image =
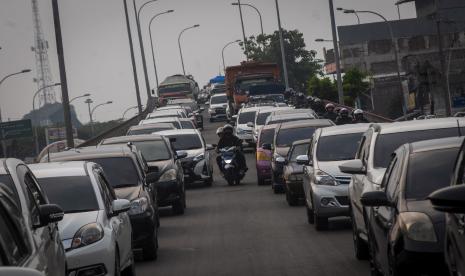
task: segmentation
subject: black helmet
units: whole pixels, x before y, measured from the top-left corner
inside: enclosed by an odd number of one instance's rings
[[[341,108],[343,109],[340,109],[339,114],[342,116],[349,116],[349,110],[345,108]]]
[[[234,129],[232,125],[228,124],[227,124],[223,126],[223,133],[233,133]]]

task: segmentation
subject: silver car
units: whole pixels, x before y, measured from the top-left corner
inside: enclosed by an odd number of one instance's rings
[[[341,172],[338,166],[343,163],[354,158],[361,138],[363,134],[368,128],[369,124],[354,124],[352,125],[337,126],[317,129],[313,137],[311,147],[309,151],[310,160],[304,169],[303,184],[307,209],[308,223],[315,224],[316,230],[325,230],[328,226],[328,219],[332,217],[344,216],[349,217],[348,185],[352,176]],[[304,160],[306,156],[297,159]]]
[[[130,202],[125,199],[118,199],[106,178],[102,168],[96,163],[76,161],[78,162],[47,163],[31,165],[31,169],[37,177],[40,185],[52,203],[60,204],[65,212],[64,218],[58,226],[66,254],[69,276],[82,275],[119,275],[126,270],[130,276],[134,274],[134,262],[131,239],[132,231],[130,220],[126,212],[130,209]]]

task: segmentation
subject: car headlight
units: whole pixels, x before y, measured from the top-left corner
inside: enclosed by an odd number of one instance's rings
[[[131,207],[129,211],[128,212],[129,215],[135,215],[144,213],[147,210],[148,206],[148,202],[147,198],[143,197],[141,198],[136,199],[132,201],[131,202]]]
[[[433,224],[430,218],[426,214],[418,212],[404,212],[399,214],[399,218],[401,230],[406,234],[408,238],[415,241],[426,242],[437,242],[437,238]]]
[[[317,185],[337,186],[340,184],[330,175],[325,172],[320,170],[316,170],[314,174],[314,183]]]
[[[294,173],[296,174],[292,174],[290,175],[288,180],[291,181],[297,182],[302,181],[303,181],[303,174],[301,173]]]
[[[198,162],[205,159],[205,154],[203,153],[201,154],[200,154],[194,157],[193,160],[194,162]]]
[[[175,169],[171,169],[163,173],[163,174],[159,179],[160,182],[167,181],[169,181],[176,180],[177,176],[176,170]]]
[[[75,249],[78,248],[92,244],[102,239],[104,235],[104,233],[102,227],[97,223],[91,223],[86,225],[85,225],[78,230],[75,234],[72,241],[71,245],[71,249]]]

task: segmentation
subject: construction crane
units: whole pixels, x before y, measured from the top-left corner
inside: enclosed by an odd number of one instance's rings
[[[55,95],[50,67],[50,63],[48,57],[48,47],[49,49],[48,41],[44,37],[40,17],[39,11],[38,0],[32,0],[32,6],[34,30],[35,45],[30,49],[35,53],[36,73],[36,77],[34,80],[37,84],[37,90],[44,88],[39,96],[39,107],[56,102]]]

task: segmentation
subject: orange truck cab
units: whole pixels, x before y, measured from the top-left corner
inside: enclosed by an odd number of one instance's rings
[[[265,83],[279,81],[280,75],[280,71],[278,65],[275,63],[269,63],[253,62],[244,61],[240,65],[228,67],[226,69],[226,83],[227,89],[226,93],[235,113],[239,110],[242,104],[248,102],[248,90],[250,86]]]

